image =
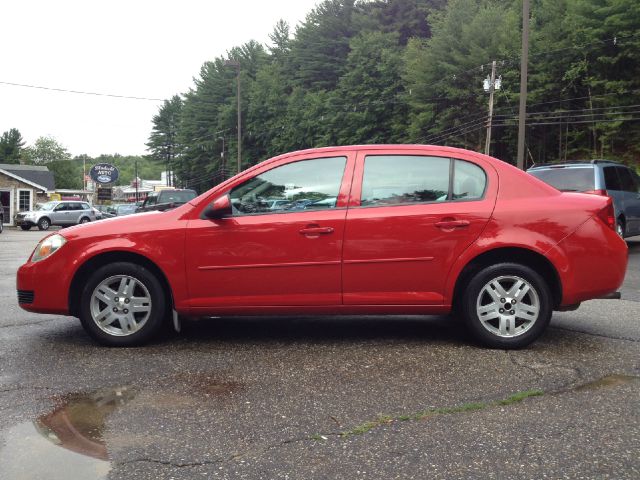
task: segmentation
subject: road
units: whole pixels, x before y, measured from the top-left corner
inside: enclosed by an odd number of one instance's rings
[[[187,324],[184,334],[138,349],[109,349],[93,345],[74,318],[33,315],[19,309],[15,296],[15,272],[43,233],[6,230],[0,237],[0,292],[3,308],[0,320],[0,479],[62,478],[157,479],[221,478],[225,479],[490,478],[640,478],[640,275],[640,238],[629,240],[630,262],[621,300],[588,301],[576,312],[556,313],[546,334],[527,350],[509,352],[477,348],[456,325],[441,317],[273,318],[210,319]]]

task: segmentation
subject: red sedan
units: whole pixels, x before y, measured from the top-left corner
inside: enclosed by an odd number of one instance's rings
[[[443,314],[451,312],[462,319],[479,342],[494,348],[518,348],[529,344],[545,330],[553,310],[574,309],[583,301],[613,295],[623,281],[627,263],[627,245],[615,232],[614,212],[610,198],[578,193],[563,193],[512,166],[485,155],[454,148],[413,145],[382,145],[321,148],[296,152],[272,158],[228,180],[172,211],[146,213],[68,228],[43,239],[17,275],[18,301],[26,311],[77,316],[93,339],[106,345],[126,346],[144,343],[160,331],[164,323],[183,316],[326,314]]]

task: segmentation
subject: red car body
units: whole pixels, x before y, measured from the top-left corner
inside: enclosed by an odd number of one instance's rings
[[[446,147],[411,145],[380,145],[319,148],[282,155],[258,164],[174,210],[100,221],[59,231],[68,241],[58,252],[38,262],[27,261],[17,272],[17,290],[33,292],[33,302],[19,304],[27,311],[78,316],[79,295],[88,274],[102,263],[123,260],[138,262],[156,272],[166,286],[172,307],[180,314],[190,316],[237,314],[439,314],[451,311],[467,268],[481,258],[496,261],[522,260],[545,276],[553,295],[555,310],[615,292],[624,280],[627,262],[627,245],[602,218],[612,200],[594,195],[563,193],[502,161],[474,152]],[[360,204],[365,157],[372,155],[421,155],[459,159],[480,166],[486,175],[486,189],[481,200],[461,202],[421,203],[363,208]],[[334,209],[304,210],[213,219],[203,217],[203,211],[214,201],[248,179],[288,162],[338,156],[346,157],[346,166]]]

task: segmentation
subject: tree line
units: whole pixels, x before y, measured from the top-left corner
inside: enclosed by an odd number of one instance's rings
[[[236,172],[236,69],[228,65],[228,59],[240,63],[243,169],[273,155],[304,148],[345,144],[394,143],[442,144],[482,151],[486,132],[488,96],[481,86],[495,59],[502,84],[495,96],[491,155],[515,164],[522,11],[521,0],[326,0],[318,4],[292,32],[287,22],[277,22],[266,46],[252,40],[202,65],[192,88],[165,101],[153,119],[153,128],[147,145],[154,159],[176,172],[179,185],[205,190],[219,180],[221,170],[229,174]],[[572,159],[604,157],[636,164],[640,155],[640,3],[635,0],[532,0],[527,129],[527,164]]]

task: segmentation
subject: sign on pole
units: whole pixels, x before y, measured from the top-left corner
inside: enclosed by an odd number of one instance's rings
[[[89,174],[92,179],[96,182],[100,184],[105,184],[112,183],[116,182],[119,176],[119,172],[117,168],[113,165],[105,163],[101,163],[93,166],[90,170]]]

